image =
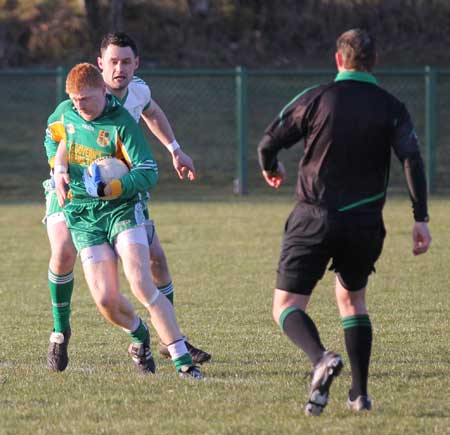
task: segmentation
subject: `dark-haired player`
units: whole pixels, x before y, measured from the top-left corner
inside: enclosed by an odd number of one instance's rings
[[[299,164],[297,188],[297,202],[286,223],[273,300],[273,317],[287,336],[307,354],[313,366],[311,386],[305,410],[307,415],[319,415],[327,404],[330,385],[344,365],[341,356],[329,350],[322,344],[315,324],[306,312],[312,291],[325,272],[328,262],[332,260],[330,269],[336,273],[336,297],[344,331],[346,349],[350,361],[352,380],[347,406],[354,411],[371,410],[371,402],[367,388],[372,339],[372,328],[365,302],[366,289],[369,275],[374,271],[374,265],[381,253],[385,234],[382,212],[386,197],[391,151],[395,153],[403,167],[413,207],[414,222],[412,234],[413,254],[418,255],[427,252],[431,239],[427,223],[428,219],[425,175],[416,135],[409,113],[403,104],[379,86],[371,72],[376,62],[375,40],[369,33],[361,29],[352,29],[342,34],[337,41],[336,61],[338,72],[335,81],[303,91],[289,103],[267,129],[258,147],[259,160],[264,178],[271,187],[278,188],[284,180],[285,170],[277,155],[281,149],[291,147],[300,140],[304,139],[304,155]]]

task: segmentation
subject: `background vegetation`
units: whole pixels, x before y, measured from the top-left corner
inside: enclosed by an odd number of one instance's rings
[[[196,67],[222,67],[240,65],[252,67],[289,67],[332,66],[332,43],[337,35],[348,28],[362,26],[369,28],[378,38],[382,65],[407,66],[428,64],[447,67],[450,42],[450,3],[445,0],[174,0],[0,0],[0,66],[6,67],[71,64],[95,56],[100,36],[107,31],[120,29],[130,33],[139,41],[145,66]]]

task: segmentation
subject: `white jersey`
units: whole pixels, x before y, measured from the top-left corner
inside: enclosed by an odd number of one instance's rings
[[[126,110],[130,113],[137,123],[138,123],[142,113],[145,110],[150,106],[151,102],[151,91],[147,83],[135,75],[129,84],[127,92],[123,100],[121,100],[121,103]]]
[[[151,92],[150,88],[145,81],[134,75],[128,86],[127,92],[124,98],[121,102],[122,106],[130,113],[138,124],[142,113],[145,110],[151,105]],[[146,221],[146,229],[150,236],[149,230],[153,231],[154,227],[152,219]],[[147,192],[141,196],[144,202],[150,199],[150,192]],[[153,232],[150,239],[151,241],[153,237]]]

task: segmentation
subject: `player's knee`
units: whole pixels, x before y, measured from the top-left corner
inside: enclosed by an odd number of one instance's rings
[[[160,245],[156,245],[154,246],[152,245],[150,249],[150,258],[151,262],[160,263],[162,263],[166,261],[165,253]]]
[[[59,271],[63,269],[66,270],[72,270],[74,266],[76,259],[76,251],[74,247],[67,244],[60,244],[60,245],[53,247],[51,254],[51,262],[54,268],[59,270],[53,270],[54,273],[59,273]]]
[[[153,274],[157,274],[159,275],[168,273],[168,268],[167,261],[165,255],[163,251],[159,251],[157,255],[151,255],[150,258],[150,264],[151,270]]]
[[[280,306],[274,302],[272,306],[272,316],[276,324],[279,325],[279,321],[282,310]]]
[[[279,317],[277,316],[277,312],[273,307],[272,310],[272,315],[273,319],[278,326],[279,323]]]
[[[102,313],[108,313],[109,317],[114,317],[114,315],[116,311],[118,306],[117,301],[118,300],[105,292],[100,297],[96,299],[96,304],[99,309]]]

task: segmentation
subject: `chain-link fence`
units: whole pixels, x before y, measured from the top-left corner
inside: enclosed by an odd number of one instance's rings
[[[302,90],[312,85],[333,80],[335,71],[248,71],[238,68],[234,70],[142,70],[137,74],[149,83],[153,97],[167,114],[179,142],[195,162],[199,177],[196,185],[204,185],[220,191],[256,191],[264,186],[257,163],[256,146],[266,127],[285,105]],[[0,90],[4,99],[0,109],[0,199],[41,199],[40,181],[47,176],[48,170],[43,144],[43,140],[47,118],[58,102],[65,97],[64,90],[65,70],[0,71]],[[381,86],[394,94],[407,105],[416,126],[431,188],[435,193],[448,192],[450,185],[450,132],[447,120],[450,116],[450,72],[426,69],[411,71],[378,71],[376,75]],[[170,156],[154,137],[147,133],[148,139],[160,166],[160,185],[168,189],[176,189],[180,184],[172,168]],[[303,150],[300,143],[290,150],[282,152],[281,158],[288,168],[288,184],[295,185],[297,164]],[[390,187],[396,189],[404,189],[404,182],[399,163],[393,158]],[[182,189],[190,189],[185,184]]]

